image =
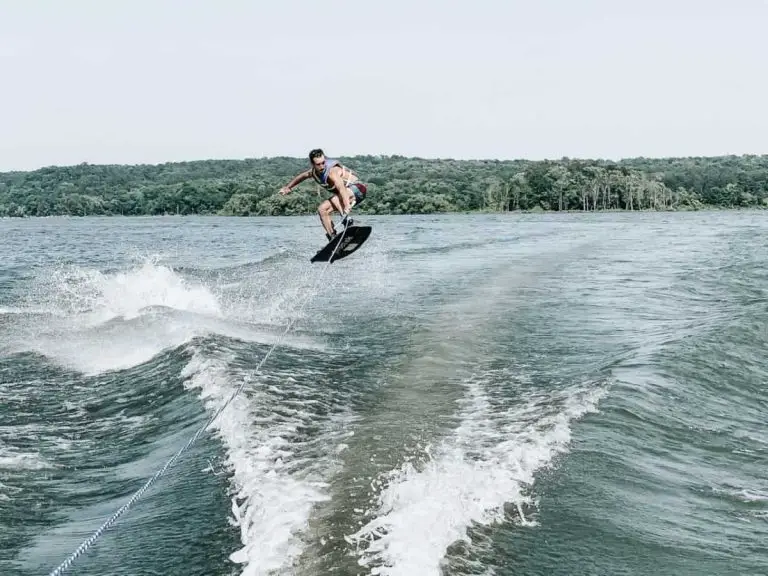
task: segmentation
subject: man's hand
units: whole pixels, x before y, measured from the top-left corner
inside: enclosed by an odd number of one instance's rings
[[[343,189],[344,191],[342,194],[342,203],[343,215],[346,215],[350,213],[352,208],[351,204],[347,195],[348,190],[345,186]]]
[[[291,188],[287,186],[283,186],[279,191],[280,194],[282,195],[286,195],[290,193],[291,192]]]

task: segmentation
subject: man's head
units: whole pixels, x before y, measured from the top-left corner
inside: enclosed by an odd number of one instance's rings
[[[309,156],[310,161],[315,169],[319,170],[323,170],[325,166],[325,156],[323,150],[318,148],[310,151]]]

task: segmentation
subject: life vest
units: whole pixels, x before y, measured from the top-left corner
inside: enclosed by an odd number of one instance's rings
[[[314,168],[311,169],[312,178],[320,185],[327,190],[331,192],[335,192],[335,185],[329,182],[328,177],[333,166],[339,166],[342,170],[342,178],[346,186],[348,186],[354,174],[350,169],[344,166],[337,160],[326,158],[325,167],[322,173],[318,175]]]

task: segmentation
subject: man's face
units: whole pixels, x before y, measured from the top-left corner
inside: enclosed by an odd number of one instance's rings
[[[325,156],[321,155],[312,159],[313,167],[316,171],[322,172],[324,170],[325,166],[325,160],[326,162]]]

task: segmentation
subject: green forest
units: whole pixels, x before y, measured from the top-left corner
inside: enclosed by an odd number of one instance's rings
[[[367,199],[355,210],[371,214],[402,214],[483,211],[695,210],[705,208],[768,208],[768,155],[670,158],[635,158],[618,161],[573,159],[526,161],[428,159],[369,155],[339,158],[369,184]],[[309,180],[284,197],[276,192],[297,173],[308,168],[308,159],[278,157],[240,160],[209,160],[148,165],[81,165],[48,167],[33,171],[0,173],[0,217],[52,216],[201,214],[238,216],[311,214],[327,194]]]

